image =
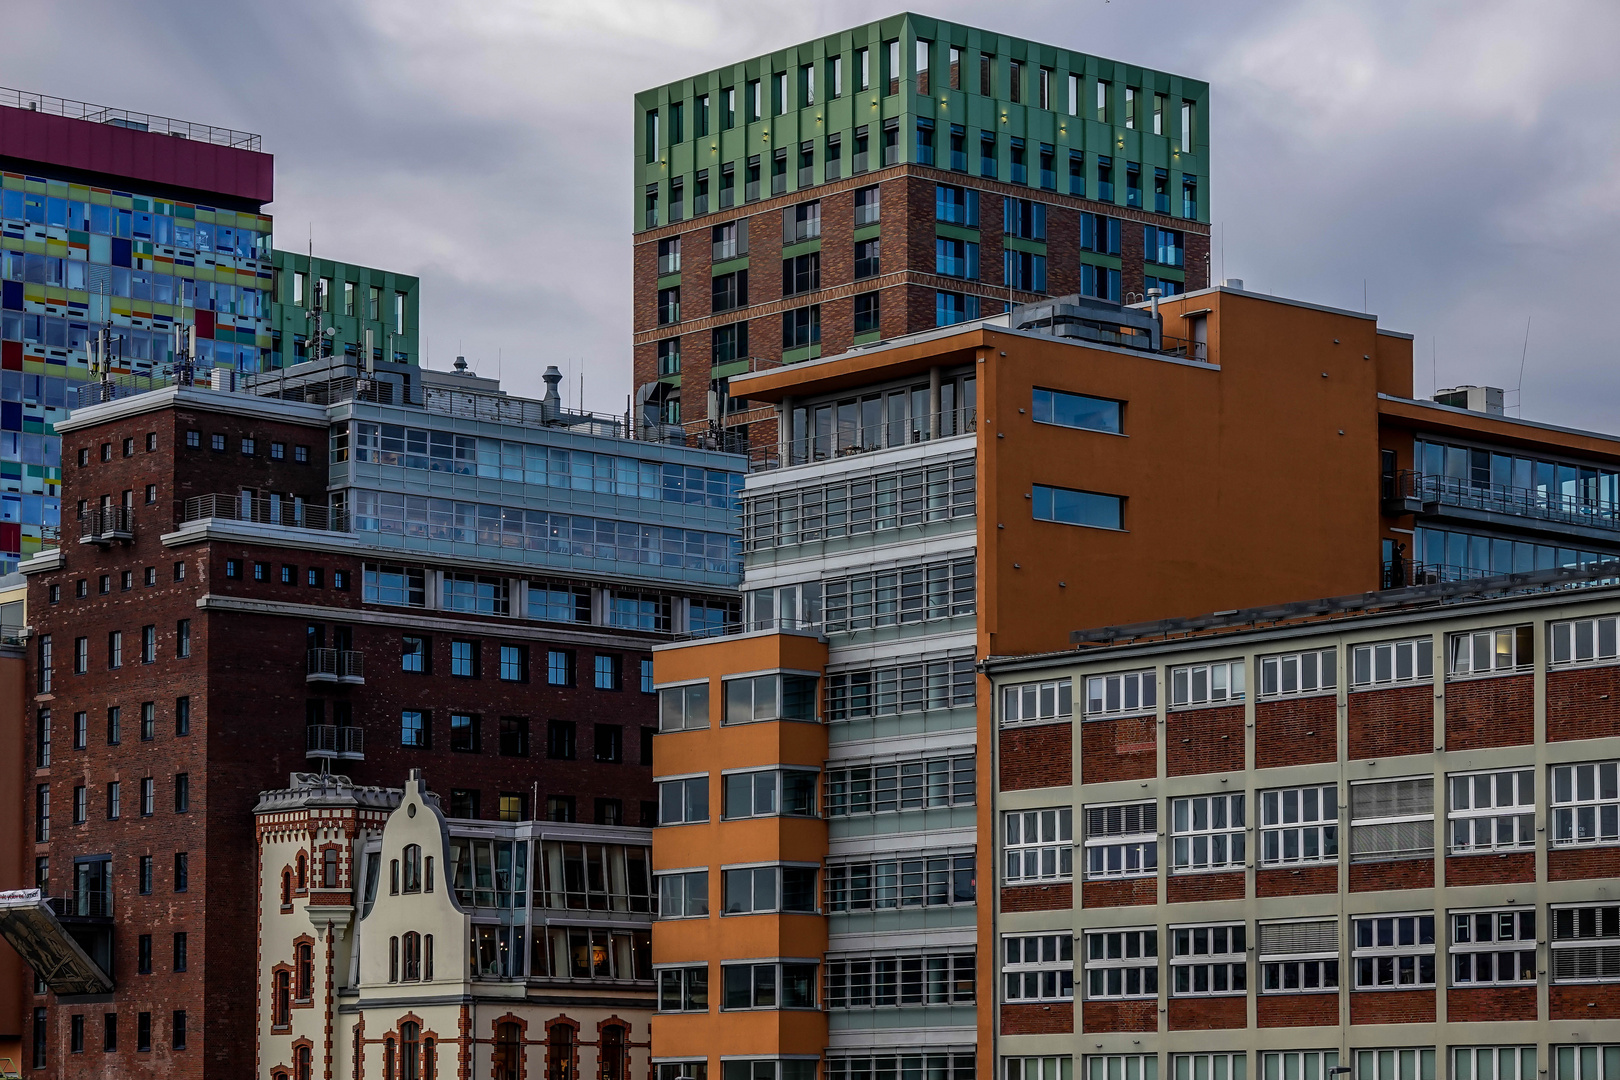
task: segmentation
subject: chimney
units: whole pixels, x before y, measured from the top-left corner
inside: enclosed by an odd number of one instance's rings
[[[554,364],[547,367],[542,377],[546,385],[546,389],[542,401],[542,417],[548,421],[560,419],[562,410],[561,400],[558,387],[562,378],[561,372]]]

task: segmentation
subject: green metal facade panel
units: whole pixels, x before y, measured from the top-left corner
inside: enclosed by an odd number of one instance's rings
[[[1113,158],[1114,203],[1126,206],[1125,165],[1142,166],[1144,209],[1152,210],[1153,169],[1169,172],[1170,213],[1180,217],[1183,176],[1197,180],[1197,221],[1209,222],[1208,84],[1185,77],[917,15],[902,14],[636,94],[635,99],[635,231],[668,223],[671,180],[683,181],[685,217],[690,217],[698,170],[709,170],[710,208],[716,206],[721,165],[734,164],[741,189],[748,157],[760,156],[762,197],[769,197],[772,155],[778,147],[788,150],[787,191],[802,190],[824,182],[827,135],[841,135],[843,176],[850,175],[856,126],[868,126],[870,171],[882,167],[882,131],[885,120],[898,119],[898,163],[916,163],[918,118],[934,121],[934,161],[948,165],[950,124],[964,125],[969,173],[978,174],[980,133],[996,135],[997,179],[1011,178],[1010,139],[1024,138],[1031,190],[1039,191],[1038,145],[1055,147],[1058,190],[1067,192],[1069,150],[1083,152],[1087,197],[1096,198],[1096,157]],[[810,183],[798,184],[798,147],[805,141],[815,144]],[[918,41],[929,43],[927,91],[918,87]],[[980,95],[980,56],[991,57],[992,95]],[[842,59],[842,93],[833,98],[828,83],[833,57]],[[726,125],[723,95],[727,89],[736,92],[736,123]],[[1186,150],[1181,135],[1182,102],[1190,103],[1192,122]],[[649,226],[646,199],[650,187],[658,193],[658,216]],[[1162,134],[1154,134],[1154,95],[1163,95]],[[1021,65],[1020,101],[1012,100],[1012,61]],[[957,87],[951,88],[950,48],[960,50]],[[1126,126],[1127,90],[1135,91],[1135,124]],[[889,42],[898,42],[900,67],[891,79]],[[784,112],[774,112],[778,75],[786,89]],[[754,81],[759,81],[760,118],[749,116]],[[870,85],[861,87],[859,54],[866,49]],[[1098,82],[1106,85],[1106,119],[1098,119]],[[1049,72],[1047,109],[1039,101],[1042,70]],[[1070,107],[1070,75],[1078,76],[1073,112]],[[813,71],[814,94],[808,93],[804,70]]]
[[[389,359],[390,348],[400,362],[419,364],[419,279],[413,276],[316,257],[314,274],[310,274],[310,257],[306,254],[277,249],[271,254],[274,271],[274,298],[270,306],[273,360],[285,366],[305,358],[297,354],[296,343],[310,337],[314,323],[308,316],[313,303],[314,282],[323,277],[332,281],[332,299],[323,317],[323,325],[337,329],[328,352],[341,356],[347,346],[359,351],[367,326],[373,330],[373,347],[382,351],[382,359]],[[380,290],[377,319],[368,319],[371,288]],[[345,312],[345,283],[354,284],[354,315]],[[305,274],[304,296],[295,304],[295,274]],[[395,296],[404,296],[403,320],[395,326]]]

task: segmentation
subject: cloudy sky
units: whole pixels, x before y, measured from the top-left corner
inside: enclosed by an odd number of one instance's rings
[[[276,0],[269,2],[82,0],[9,5],[0,59],[9,86],[260,132],[277,161],[277,244],[302,249],[312,231],[318,254],[419,274],[430,364],[443,369],[458,352],[518,393],[537,393],[546,363],[585,377],[585,405],[617,413],[629,391],[631,97],[635,91],[890,13],[848,0],[812,4],[754,0]],[[981,0],[936,0],[926,13],[1204,79],[1212,83],[1213,204],[1216,274],[1245,278],[1248,288],[1359,309],[1417,337],[1416,391],[1478,381],[1506,387],[1526,418],[1620,431],[1620,328],[1608,323],[1620,237],[1620,83],[1611,52],[1620,35],[1620,5],[1610,0],[1480,0],[1395,3],[1382,0],[1063,0],[1012,5]]]

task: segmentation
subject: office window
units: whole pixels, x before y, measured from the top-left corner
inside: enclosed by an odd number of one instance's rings
[[[1435,920],[1433,914],[1406,915],[1362,917],[1353,918],[1354,934],[1352,956],[1356,989],[1409,989],[1435,986]]]
[[[107,714],[106,733],[108,745],[118,745],[121,741],[121,706],[108,707]]]
[[[152,741],[155,737],[155,702],[146,702],[141,704],[140,717],[140,737],[142,741]]]
[[[1181,107],[1181,116],[1179,132],[1179,150],[1184,153],[1190,153],[1192,148],[1193,107],[1194,103],[1190,101],[1183,101]]]
[[[145,777],[140,780],[140,815],[145,816],[152,816],[155,811],[155,780],[151,777]]]
[[[935,126],[932,120],[925,118],[919,118],[916,124],[916,138],[914,160],[917,164],[932,166],[935,162],[934,141],[934,130]]]
[[[451,640],[450,647],[451,669],[450,673],[453,677],[470,678],[477,678],[479,673],[479,643],[474,641],[460,640]]]
[[[1004,1001],[1012,1002],[1072,1001],[1074,994],[1074,937],[1070,932],[1060,934],[1008,935],[1002,938],[1003,954],[1002,974]]]
[[[979,57],[979,95],[987,97],[995,96],[993,64],[994,60],[993,55],[981,53]]]
[[[576,726],[574,721],[553,719],[547,721],[547,758],[554,760],[574,760],[576,756]]]
[[[1026,144],[1024,139],[1017,137],[1010,137],[1008,141],[1010,170],[1009,179],[1012,183],[1023,185],[1027,183]]]
[[[785,719],[811,721],[816,720],[817,677],[788,674],[773,674],[747,678],[726,680],[723,684],[725,699],[725,723],[734,724],[765,720]]]
[[[1449,792],[1448,820],[1451,852],[1457,854],[1534,848],[1534,770],[1513,770],[1449,775],[1447,781]]]
[[[936,257],[935,272],[943,276],[974,280],[979,277],[979,243],[952,237],[935,237]]]
[[[1620,904],[1608,903],[1553,907],[1549,914],[1552,924],[1551,946],[1551,977],[1554,984],[1581,983],[1612,983],[1620,980]]]
[[[1262,815],[1261,858],[1263,866],[1336,861],[1338,854],[1338,811],[1335,784],[1266,791],[1260,794]]]
[[[1620,843],[1620,762],[1611,761],[1554,766],[1551,772],[1551,794],[1552,843],[1557,846],[1594,845]]]
[[[1113,877],[1151,876],[1157,871],[1157,803],[1141,802],[1084,808],[1086,877],[1090,879]]]
[[[706,681],[682,686],[662,688],[659,692],[659,731],[675,731],[709,727],[709,686]]]
[[[84,1014],[73,1014],[70,1019],[70,1053],[82,1053],[84,1049]]]
[[[663,968],[658,971],[658,1011],[663,1012],[708,1012],[708,966],[680,968]],[[663,1071],[671,1067],[660,1063],[658,1080],[707,1080],[703,1063],[684,1063],[684,1068],[680,1067],[668,1073]]]
[[[144,664],[149,664],[155,662],[156,646],[156,636],[155,625],[146,625],[141,628],[140,651],[140,661]]]
[[[622,689],[621,656],[608,654],[599,654],[594,657],[593,667],[594,675],[594,687],[599,690],[611,690],[616,691]]]
[[[1572,620],[1550,623],[1548,627],[1549,647],[1548,667],[1569,666],[1615,660],[1620,653],[1620,647],[1617,643],[1617,629],[1620,618],[1610,616],[1601,618]]]
[[[766,964],[727,964],[722,967],[723,987],[722,1008],[726,1010],[748,1009],[815,1008],[816,965],[809,963],[770,963]],[[751,1075],[757,1078],[762,1075],[757,1067],[768,1062],[753,1063]]]
[[[1177,997],[1239,995],[1247,992],[1246,931],[1244,924],[1234,924],[1169,928],[1172,950],[1170,974],[1172,995]]]
[[[189,773],[179,773],[174,775],[174,808],[176,813],[184,813],[189,811]]]
[[[1034,484],[1032,495],[1032,512],[1034,520],[1116,530],[1122,529],[1122,511],[1124,499],[1118,496]]]
[[[654,662],[648,658],[642,658],[640,662],[640,689],[642,693],[651,694],[655,692],[654,671]]]
[[[528,664],[527,647],[520,645],[500,645],[500,677],[501,681],[528,682]]]
[[[566,650],[551,649],[547,654],[547,681],[549,685],[569,687],[574,686],[574,675],[573,652]]]
[[[782,346],[784,350],[803,348],[819,344],[821,339],[820,312],[819,304],[782,312]]]
[[[980,139],[980,176],[993,179],[997,176],[998,161],[995,135],[990,132],[981,132]]]
[[[781,912],[815,913],[817,909],[816,866],[765,866],[767,867],[723,868],[723,910],[725,914],[747,914]]]
[[[1355,646],[1352,651],[1352,686],[1357,689],[1424,681],[1432,678],[1433,657],[1431,638],[1421,638]]]
[[[1506,674],[1528,669],[1533,662],[1533,627],[1527,625],[1490,631],[1469,632],[1450,635],[1448,639],[1448,677]]]
[[[711,280],[711,312],[718,314],[733,310],[748,304],[748,271],[743,269],[715,276]]]
[[[76,711],[73,718],[74,725],[73,744],[73,749],[80,750],[87,748],[87,711]]]
[[[36,842],[47,842],[50,838],[50,793],[48,784],[36,784],[35,801],[36,825],[35,836]]]
[[[825,777],[827,816],[832,817],[873,814],[951,805],[971,805],[975,798],[974,756],[970,755],[951,757],[944,755],[892,764],[829,768]]]
[[[1493,1077],[1502,1080],[1520,1080],[1546,1074],[1544,1069],[1538,1075],[1536,1046],[1489,1046],[1455,1047],[1451,1048],[1451,1077],[1455,1080],[1488,1080]],[[1558,1047],[1554,1053],[1560,1065],[1558,1080],[1575,1080],[1573,1047]],[[1620,1075],[1620,1046],[1604,1046],[1608,1076]],[[1592,1067],[1587,1076],[1596,1077],[1597,1047],[1591,1047],[1585,1059]],[[1565,1072],[1566,1059],[1570,1068]]]
[[[1097,717],[1111,715],[1131,715],[1154,711],[1156,707],[1156,672],[1146,671],[1087,677],[1086,717]]]
[[[406,635],[401,638],[401,670],[414,673],[426,673],[428,669],[429,650],[428,639],[420,636]]]
[[[893,955],[827,962],[825,980],[828,1009],[856,1009],[963,1004],[970,1004],[976,999],[975,957],[971,952],[954,954],[936,952],[926,955]]]
[[[175,715],[176,723],[176,736],[184,736],[190,734],[191,709],[189,696],[182,696],[176,699]]]
[[[597,723],[593,725],[595,742],[595,761],[606,763],[619,763],[623,761],[623,729],[621,725]]]
[[[1358,783],[1351,785],[1351,862],[1366,862],[1432,856],[1434,815],[1433,782],[1431,777],[1412,778]]]
[[[1112,120],[1110,105],[1112,87],[1110,82],[1098,79],[1095,85],[1095,120],[1106,123]]]
[[[1087,999],[1156,998],[1158,991],[1157,930],[1148,929],[1089,931],[1084,934],[1084,969]]]
[[[1259,924],[1258,961],[1261,974],[1261,992],[1266,994],[1319,992],[1339,988],[1338,920],[1334,919],[1299,919]],[[1323,1073],[1316,1080],[1330,1080]]]
[[[1180,873],[1214,870],[1244,869],[1246,855],[1245,796],[1241,792],[1225,795],[1176,798],[1171,803],[1173,837],[1172,842],[1173,872]]]
[[[121,784],[117,781],[107,783],[106,798],[106,812],[108,820],[118,820],[121,813]]]
[[[855,193],[854,225],[858,227],[878,223],[880,216],[880,189],[878,184],[858,189]]]
[[[417,710],[403,710],[401,713],[400,746],[426,749],[429,745],[428,713]]]
[[[1047,292],[1046,255],[1023,251],[1005,250],[1003,254],[1004,270],[1004,282],[1011,288],[1028,292]]]
[[[450,750],[460,752],[475,752],[479,751],[480,731],[479,717],[472,714],[451,712],[450,717]]]
[[[813,771],[789,769],[727,773],[722,780],[723,803],[722,814],[728,820],[753,817],[792,816],[816,816],[815,796],[819,775]]]
[[[528,795],[523,793],[501,792],[498,797],[498,820],[513,822],[529,820]]]
[[[1451,986],[1458,987],[1500,985],[1533,984],[1537,981],[1536,934],[1536,912],[1532,909],[1497,909],[1497,910],[1450,912],[1449,919],[1452,934],[1449,949],[1451,960]]]
[[[185,972],[188,968],[188,938],[186,932],[177,932],[173,935],[172,950],[172,970],[177,973]]]
[[[185,852],[176,852],[174,858],[174,891],[179,892],[189,891],[189,854]]]
[[[979,194],[977,190],[954,185],[935,184],[935,202],[936,220],[972,228],[979,227]]]
[[[530,618],[563,623],[591,623],[591,591],[587,588],[530,580],[528,588],[527,613]],[[673,343],[674,353],[674,371],[660,374],[679,373],[679,339],[671,339],[662,345]]]
[[[1171,690],[1170,706],[1175,707],[1197,706],[1242,701],[1245,696],[1245,668],[1242,660],[1211,663],[1171,668],[1169,675]]]
[[[709,914],[708,899],[708,873],[703,871],[657,875],[659,902],[658,914],[660,919],[705,917]]]
[[[880,294],[875,291],[856,295],[854,299],[854,323],[853,330],[854,334],[875,333],[880,330]],[[873,251],[876,250],[877,241],[872,241]]]
[[[1040,721],[1072,716],[1072,679],[1064,678],[1005,687],[1002,691],[1002,724],[1009,724]]]
[[[818,251],[807,254],[784,259],[782,263],[782,289],[784,298],[820,288],[820,255]]]
[[[108,634],[108,668],[113,669],[121,668],[122,660],[122,631],[113,631]]]
[[[659,782],[660,812],[659,825],[673,825],[705,822],[709,819],[708,802],[708,777],[705,775],[682,779]]]

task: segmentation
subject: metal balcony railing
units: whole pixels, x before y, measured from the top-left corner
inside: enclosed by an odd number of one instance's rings
[[[315,648],[307,650],[306,673],[308,682],[324,681],[363,684],[363,657],[359,651],[330,648]]]
[[[835,414],[832,429],[788,440],[786,461],[782,459],[780,443],[773,441],[769,446],[749,448],[750,471],[762,471],[873,452],[884,449],[973,433],[977,415],[976,408],[966,407],[935,414],[918,416],[896,421],[884,420],[869,424],[857,420],[853,425],[839,425]]]
[[[1610,566],[1620,575],[1620,563],[1594,564],[1530,571],[1508,572],[1454,564],[1426,563],[1410,559],[1386,560],[1382,565],[1381,588],[1390,589],[1520,577],[1544,577],[1555,584],[1560,575],[1569,575],[1570,587],[1616,583],[1620,578],[1607,572]]]
[[[306,728],[306,757],[334,757],[360,760],[364,758],[363,729],[355,726],[335,725],[311,725]]]
[[[182,523],[215,518],[324,531],[349,532],[349,514],[291,498],[217,494],[188,498],[183,507]]]
[[[49,906],[58,917],[96,918],[110,918],[114,912],[111,892],[99,891],[87,891],[48,898]]]
[[[80,543],[105,545],[117,540],[129,540],[133,538],[133,509],[120,505],[89,508],[79,516],[80,534]]]
[[[99,105],[11,88],[0,88],[0,106],[4,106],[116,126],[138,131],[169,135],[224,146],[256,151],[261,150],[261,137],[256,134],[113,107]]]
[[[1393,477],[1386,476],[1386,500],[1407,501],[1503,514],[1620,532],[1620,505],[1604,503],[1576,496],[1536,489],[1476,484],[1461,478],[1405,470]]]

